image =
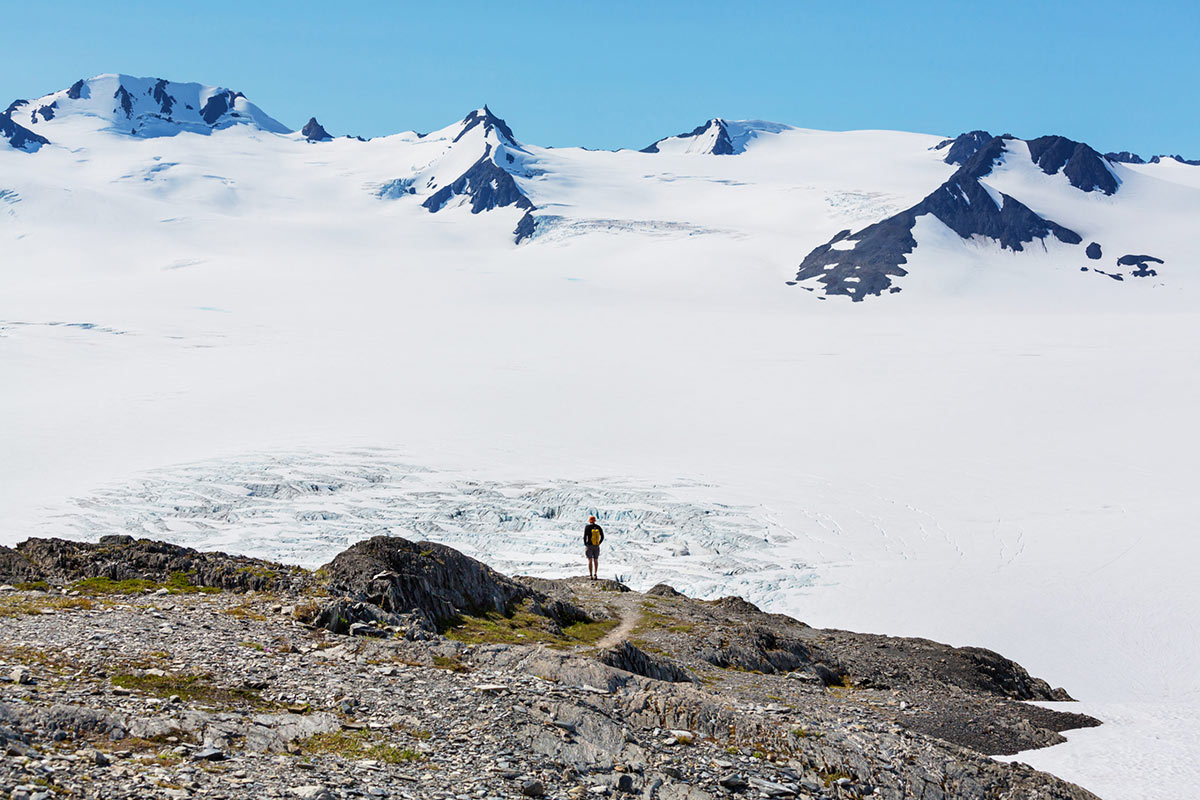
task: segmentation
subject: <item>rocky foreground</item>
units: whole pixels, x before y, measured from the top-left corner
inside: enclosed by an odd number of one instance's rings
[[[1093,798],[1087,791],[1026,766],[988,758],[1061,742],[1060,731],[1099,723],[1021,702],[1071,699],[991,650],[814,628],[784,616],[767,614],[738,598],[694,601],[661,584],[642,595],[612,581],[509,579],[443,545],[381,537],[357,544],[317,571],[112,535],[95,544],[36,539],[0,551],[0,780],[0,796],[8,798],[381,798],[622,797],[670,800],[721,798]]]

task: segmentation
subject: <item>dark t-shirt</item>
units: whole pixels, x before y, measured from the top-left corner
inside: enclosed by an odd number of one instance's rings
[[[604,534],[602,529],[598,524],[590,523],[584,528],[584,540],[585,546],[597,546],[604,541]]]

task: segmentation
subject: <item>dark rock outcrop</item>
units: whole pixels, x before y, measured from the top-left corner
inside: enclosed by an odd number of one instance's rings
[[[237,99],[245,97],[243,93],[225,89],[211,96],[206,102],[200,113],[202,120],[209,125],[215,125],[219,118],[232,110]]]
[[[79,99],[89,97],[90,91],[84,79],[78,79],[67,91],[67,97],[70,99]]]
[[[662,657],[652,657],[628,641],[624,641],[614,647],[605,651],[598,656],[598,660],[609,666],[649,678],[672,683],[693,682],[693,677],[682,667]]]
[[[49,140],[16,123],[11,117],[11,112],[0,113],[0,138],[6,139],[12,148],[34,153],[40,146],[49,144]]]
[[[939,150],[949,147],[949,149],[943,161],[948,164],[963,165],[980,149],[989,143],[994,137],[986,131],[976,130],[961,134],[953,139],[945,139],[933,148]]]
[[[1178,154],[1173,155],[1156,155],[1151,158],[1149,163],[1159,163],[1166,158],[1171,158],[1183,164],[1193,166],[1200,166],[1200,160],[1192,160],[1186,159]]]
[[[433,213],[439,211],[455,196],[469,197],[471,213],[478,213],[500,207],[512,205],[522,209],[530,210],[534,208],[532,202],[523,194],[510,173],[498,166],[490,157],[491,149],[489,144],[483,156],[461,176],[451,183],[442,187],[421,204]]]
[[[826,294],[847,296],[856,301],[888,291],[900,291],[892,283],[892,278],[908,275],[903,266],[917,245],[913,230],[919,217],[931,214],[965,240],[977,234],[992,239],[1004,248],[1020,252],[1025,244],[1052,236],[1065,243],[1078,244],[1083,240],[1075,232],[1040,216],[1011,196],[989,190],[980,181],[1006,153],[1006,137],[995,137],[977,149],[949,179],[915,206],[854,233],[844,230],[808,254],[800,266],[795,281],[815,279],[825,287]],[[851,248],[834,247],[845,242],[854,242]]]
[[[482,108],[471,112],[462,121],[463,127],[452,142],[456,143],[461,140],[465,135],[476,127],[482,124],[485,134],[495,131],[506,144],[516,145],[517,141],[511,129],[504,120],[496,116],[486,105]]]
[[[444,545],[428,542],[413,542],[398,537],[378,536],[352,545],[323,568],[331,592],[342,595],[354,602],[365,602],[391,614],[418,613],[440,628],[450,625],[462,615],[483,616],[490,614],[511,615],[520,603],[530,611],[560,624],[589,620],[587,615],[565,602],[552,599],[528,585],[501,575],[482,563]],[[368,621],[346,616],[349,621]]]
[[[132,97],[124,85],[119,85],[113,96],[118,102],[119,107],[124,113],[127,119],[132,117],[133,107]]]
[[[169,118],[176,99],[168,93],[166,88],[168,84],[167,79],[158,79],[152,91],[152,96],[155,101],[159,103],[161,113]]]
[[[1100,244],[1096,242],[1091,242],[1087,247],[1085,252],[1088,258],[1092,260],[1098,260],[1102,258],[1102,248]]]
[[[181,578],[189,585],[239,591],[298,587],[307,583],[309,575],[300,569],[255,559],[216,552],[202,552],[172,544],[124,535],[108,535],[93,543],[53,539],[29,539],[13,548],[0,547],[0,582],[11,583],[42,580],[61,585],[91,578],[106,578],[113,581],[142,580],[168,584]]]
[[[1085,192],[1100,191],[1108,195],[1114,194],[1119,188],[1119,182],[1105,158],[1088,145],[1060,136],[1044,136],[1027,141],[1031,159],[1047,174],[1056,174],[1061,170],[1073,186]]]
[[[1111,162],[1117,163],[1138,164],[1145,164],[1146,162],[1143,158],[1136,154],[1129,151],[1122,151],[1118,152],[1109,152],[1104,154],[1104,157]]]
[[[323,568],[331,591],[367,601],[389,612],[398,613],[419,609],[437,623],[447,623],[462,614],[510,613],[517,603],[532,594],[528,588],[498,573],[481,563],[443,545],[427,542],[413,542],[397,537],[378,536],[352,545]]]
[[[1147,255],[1128,254],[1120,257],[1117,261],[1118,266],[1134,266],[1138,268],[1130,274],[1136,277],[1149,277],[1157,275],[1157,271],[1149,266],[1152,263],[1162,264],[1165,263],[1162,259]]]
[[[310,142],[318,142],[331,141],[332,137],[328,133],[320,124],[315,117],[310,117],[310,120],[305,124],[301,130],[301,134]]]

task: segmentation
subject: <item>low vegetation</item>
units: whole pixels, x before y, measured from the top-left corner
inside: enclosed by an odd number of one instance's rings
[[[545,644],[552,647],[564,648],[595,643],[619,624],[617,619],[577,622],[559,629],[546,617],[524,610],[519,610],[509,616],[493,613],[483,616],[462,616],[444,633],[448,638],[465,643],[516,644]]]
[[[91,610],[95,605],[91,599],[83,597],[49,596],[48,595],[30,596],[17,595],[0,597],[0,617],[13,617],[21,615],[38,615],[48,611]]]
[[[220,588],[194,585],[190,572],[172,572],[168,581],[160,582],[143,579],[114,580],[107,577],[96,577],[84,579],[74,583],[69,587],[70,591],[77,592],[84,595],[134,595],[166,589],[171,594],[220,593]]]
[[[338,731],[314,735],[297,743],[301,755],[333,755],[349,760],[373,760],[388,764],[399,764],[421,760],[424,756],[416,750],[397,746],[385,740],[377,732],[363,731]]]
[[[256,690],[243,688],[231,688],[218,685],[209,673],[189,674],[168,674],[164,675],[148,674],[122,673],[111,676],[111,685],[157,697],[167,698],[176,695],[183,701],[194,701],[222,707],[236,707],[241,706],[262,707],[266,705]]]

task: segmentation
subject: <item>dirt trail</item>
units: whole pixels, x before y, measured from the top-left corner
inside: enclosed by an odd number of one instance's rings
[[[600,649],[607,649],[619,644],[627,639],[642,619],[642,612],[640,604],[624,600],[619,604],[618,612],[621,620],[619,625],[599,640],[596,646]]]

